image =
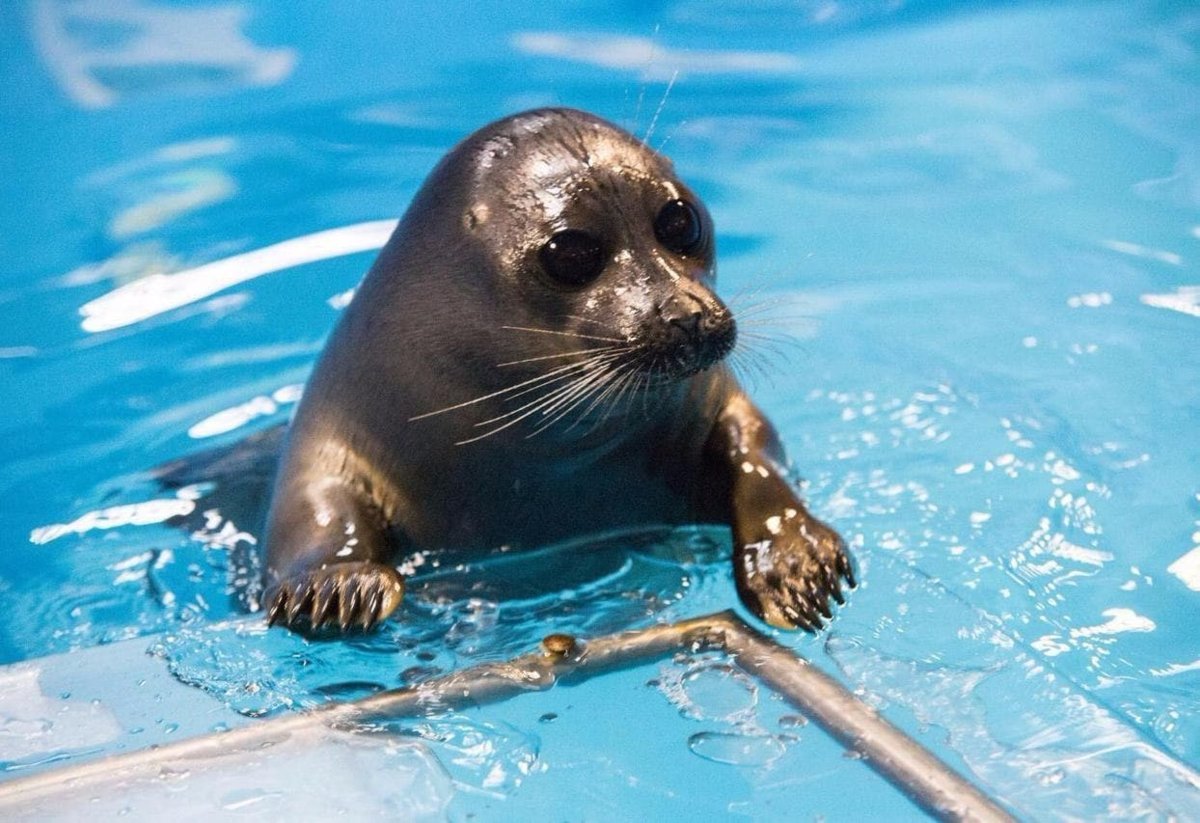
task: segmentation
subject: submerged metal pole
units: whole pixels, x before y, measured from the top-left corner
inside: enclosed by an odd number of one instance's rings
[[[938,819],[993,822],[1013,820],[1002,808],[930,752],[805,659],[752,628],[730,611],[690,620],[597,638],[582,644],[565,635],[551,635],[542,642],[542,650],[504,662],[475,666],[412,686],[386,691],[351,702],[329,704],[309,711],[157,747],[60,768],[0,784],[0,811],[141,777],[153,777],[192,758],[216,758],[234,749],[279,743],[298,731],[322,727],[345,727],[383,719],[423,715],[436,710],[501,701],[528,691],[548,689],[562,678],[585,678],[615,668],[624,668],[685,649],[700,647],[725,650],[738,666],[781,695],[920,806]]]
[[[1013,818],[974,785],[959,775],[925,747],[883,718],[872,708],[808,661],[750,627],[734,615],[719,615],[733,622],[725,646],[740,667],[756,676],[850,750],[863,755],[869,765],[931,815],[943,820],[1008,821]]]

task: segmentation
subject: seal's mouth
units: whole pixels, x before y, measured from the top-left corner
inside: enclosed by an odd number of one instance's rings
[[[648,404],[666,388],[716,365],[734,349],[738,332],[731,313],[720,303],[685,313],[658,310],[656,319],[633,337],[606,329],[594,320],[581,331],[520,326],[503,326],[504,331],[529,338],[556,341],[556,346],[572,340],[573,347],[505,360],[496,365],[497,374],[513,368],[512,377],[498,388],[409,418],[413,422],[452,412],[473,413],[478,417],[455,445],[467,445],[519,427],[524,437],[530,438],[552,428],[589,434],[609,419],[639,408],[644,415]]]
[[[711,368],[725,358],[734,348],[737,338],[737,327],[731,313],[722,306],[718,311],[696,312],[682,317],[673,316],[658,324],[636,345],[638,366],[640,370],[649,375],[654,382],[670,382],[686,378]]]

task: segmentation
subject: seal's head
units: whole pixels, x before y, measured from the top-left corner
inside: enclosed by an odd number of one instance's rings
[[[505,118],[478,131],[448,156],[441,166],[465,177],[455,189],[471,194],[461,202],[463,229],[480,247],[505,309],[523,302],[530,310],[521,313],[540,328],[596,337],[615,337],[640,350],[642,364],[663,376],[679,377],[710,367],[731,350],[736,334],[732,315],[712,291],[715,272],[713,223],[701,199],[676,177],[671,162],[622,129],[593,115],[570,109],[540,109]]]
[[[599,398],[607,387],[615,395],[619,379],[644,391],[676,384],[715,365],[734,347],[736,331],[732,314],[714,293],[715,249],[713,223],[702,201],[675,176],[671,162],[619,127],[581,111],[555,108],[520,113],[482,128],[450,152],[428,179],[405,220],[409,245],[422,244],[421,237],[459,237],[463,247],[423,253],[458,256],[455,265],[471,283],[470,303],[492,306],[493,327],[477,329],[484,344],[476,348],[510,369],[496,385],[515,385],[548,373],[591,379],[574,394],[564,393],[558,399]]]

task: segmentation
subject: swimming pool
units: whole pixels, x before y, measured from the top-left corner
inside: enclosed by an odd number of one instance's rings
[[[735,605],[721,539],[698,531],[652,546],[617,545],[581,567],[570,558],[505,559],[486,568],[487,589],[468,589],[450,569],[418,578],[399,617],[371,639],[318,644],[243,622],[231,593],[230,560],[251,555],[252,528],[240,512],[216,512],[196,537],[165,524],[174,514],[205,511],[204,489],[164,493],[146,475],[153,466],[284,421],[339,309],[420,181],[448,146],[486,121],[521,108],[554,103],[587,108],[650,136],[707,201],[717,223],[723,295],[778,305],[776,327],[794,338],[753,392],[780,428],[814,507],[854,542],[863,584],[823,636],[778,636],[849,685],[1023,816],[1051,818],[1197,816],[1200,556],[1200,212],[1200,17],[1184,4],[983,4],[805,3],[585,5],[551,9],[443,3],[296,5],[39,0],[0,9],[0,76],[4,76],[0,370],[5,406],[0,483],[0,663],[18,664],[81,649],[99,670],[151,650],[156,665],[222,709],[215,725],[358,694],[530,650],[548,630],[595,636]],[[905,800],[718,656],[698,653],[402,728],[424,747],[345,756],[339,775],[386,775],[398,757],[425,781],[431,814],[511,816],[568,809],[597,816],[916,816]],[[47,758],[22,745],[45,719],[9,713],[0,758],[12,776]],[[54,750],[64,763],[105,745],[136,746],[163,730],[128,727]],[[7,669],[17,695],[29,669]]]

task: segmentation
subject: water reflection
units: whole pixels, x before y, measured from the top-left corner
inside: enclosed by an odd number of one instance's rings
[[[127,98],[152,92],[162,94],[223,92],[245,86],[271,86],[282,82],[292,73],[298,56],[292,48],[260,48],[242,32],[249,16],[245,6],[228,4],[188,7],[138,0],[39,0],[34,4],[32,32],[42,59],[64,93],[78,105],[88,108],[109,107]]]
[[[802,63],[795,56],[779,52],[723,50],[672,50],[650,38],[606,35],[576,35],[548,32],[524,32],[513,36],[512,43],[519,51],[531,55],[556,58],[595,65],[603,68],[637,70],[645,80],[671,80],[675,74],[795,74],[801,69]]]
[[[1176,311],[1200,318],[1200,286],[1182,286],[1175,289],[1174,293],[1152,294],[1144,294],[1139,298],[1142,303],[1149,306]]]
[[[395,226],[394,219],[360,223],[305,235],[173,274],[156,273],[120,287],[83,305],[78,311],[83,315],[82,328],[89,332],[101,332],[123,327],[199,301],[231,286],[274,272],[313,262],[380,248],[385,244]]]
[[[188,429],[188,436],[194,439],[201,439],[227,433],[243,426],[259,418],[275,414],[282,407],[292,405],[299,401],[303,388],[303,384],[290,384],[274,391],[269,395],[259,395],[235,406],[224,409],[205,418]]]

